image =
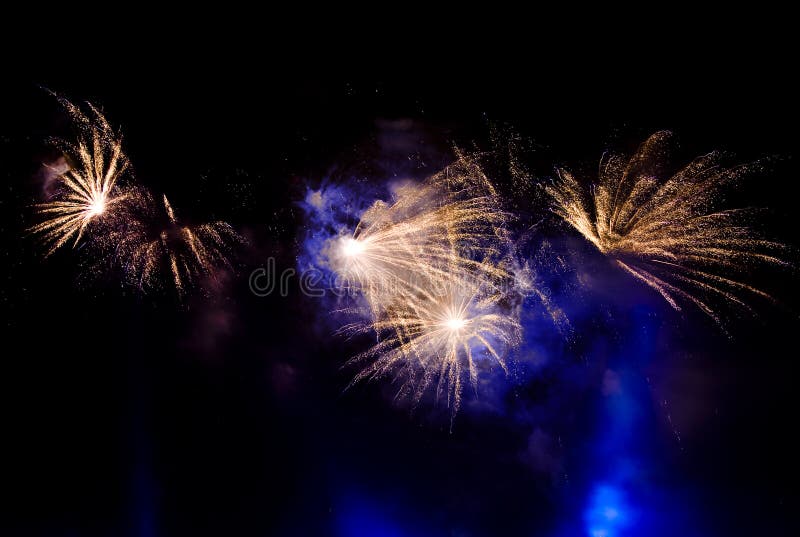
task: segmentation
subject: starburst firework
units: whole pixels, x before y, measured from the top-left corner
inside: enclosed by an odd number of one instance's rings
[[[453,416],[459,411],[465,377],[476,389],[480,367],[495,363],[507,372],[505,353],[519,342],[521,329],[512,305],[503,294],[495,288],[487,288],[462,279],[450,279],[446,281],[431,282],[430,293],[419,287],[417,292],[404,293],[396,297],[386,308],[385,313],[371,323],[352,325],[351,330],[374,331],[380,339],[375,346],[353,359],[352,363],[361,364],[368,362],[354,379],[353,383],[366,379],[393,376],[402,383],[397,395],[412,397],[416,403],[430,386],[436,384],[436,398],[445,393]]]
[[[395,292],[398,287],[419,285],[421,281],[427,283],[448,277],[455,273],[480,271],[484,277],[499,280],[509,276],[504,264],[493,262],[504,254],[504,249],[509,243],[505,225],[508,215],[500,209],[496,194],[480,168],[469,158],[459,154],[459,159],[442,172],[431,177],[422,184],[406,184],[396,189],[392,203],[377,201],[363,214],[353,233],[334,237],[322,250],[331,268],[341,277],[341,286],[355,288],[363,292],[377,313],[388,300],[382,294]]]
[[[64,99],[60,99],[80,128],[81,133],[77,141],[55,140],[56,145],[63,153],[67,166],[65,172],[58,171],[56,189],[50,200],[36,206],[36,211],[46,219],[30,229],[33,233],[41,235],[48,249],[47,255],[51,254],[74,237],[74,245],[78,244],[87,229],[94,223],[108,217],[127,196],[117,183],[120,178],[128,169],[130,163],[122,150],[122,140],[120,134],[114,131],[101,112],[88,104],[91,116],[87,116],[78,108]]]
[[[741,291],[770,299],[765,292],[738,279],[742,272],[755,264],[786,265],[778,256],[782,248],[780,244],[762,239],[743,223],[747,209],[713,210],[722,189],[751,170],[752,165],[727,168],[720,165],[718,153],[700,156],[663,181],[659,179],[666,141],[671,134],[662,130],[652,135],[629,160],[614,155],[601,161],[598,181],[590,192],[566,170],[560,170],[560,180],[546,190],[554,200],[553,210],[621,268],[656,291],[675,309],[680,309],[679,299],[688,300],[719,323],[719,317],[712,306],[711,296],[751,309],[740,296]]]

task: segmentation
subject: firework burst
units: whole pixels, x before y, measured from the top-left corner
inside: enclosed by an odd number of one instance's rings
[[[167,197],[163,196],[161,203],[166,224],[153,231],[154,226],[136,220],[139,224],[119,231],[120,242],[116,254],[121,260],[131,281],[141,289],[155,288],[161,286],[164,274],[170,274],[169,279],[180,296],[201,277],[214,275],[216,269],[231,268],[230,255],[232,245],[242,240],[228,223],[219,221],[197,225],[185,225],[180,222]],[[145,205],[152,206],[152,200]]]
[[[397,190],[392,204],[377,202],[365,212],[353,234],[335,237],[328,246],[327,256],[331,265],[347,282],[361,290],[370,308],[363,319],[341,329],[346,333],[375,333],[379,343],[351,361],[363,368],[353,381],[392,376],[400,381],[399,396],[410,396],[416,402],[435,383],[437,398],[445,393],[453,416],[459,411],[465,380],[476,388],[481,364],[495,363],[506,369],[505,355],[519,340],[520,330],[513,276],[510,271],[513,247],[506,231],[507,214],[502,211],[495,192],[480,168],[473,160],[461,155],[455,163],[421,184],[405,186]]]
[[[117,183],[129,167],[129,162],[122,149],[122,140],[120,134],[114,131],[103,115],[94,107],[88,104],[90,115],[85,114],[73,104],[60,98],[81,131],[78,141],[74,143],[63,140],[55,140],[56,146],[62,151],[67,164],[66,171],[54,170],[58,173],[56,190],[49,201],[37,205],[35,210],[46,219],[31,228],[31,232],[42,237],[48,249],[48,256],[73,238],[76,246],[87,229],[94,223],[108,217],[127,196]]]
[[[398,296],[387,308],[385,314],[368,325],[353,325],[352,330],[375,331],[381,340],[374,346],[351,361],[357,364],[367,363],[353,381],[391,376],[400,381],[398,396],[411,396],[416,403],[429,388],[435,383],[437,398],[446,393],[448,406],[454,416],[459,410],[465,377],[476,390],[479,369],[488,362],[495,363],[507,372],[505,353],[519,342],[521,328],[511,305],[505,302],[503,295],[495,291],[488,291],[463,280],[451,281],[431,283],[432,292],[421,291]]]
[[[128,279],[141,289],[159,287],[167,272],[180,296],[201,276],[213,276],[216,268],[231,267],[228,255],[232,244],[241,240],[228,223],[215,222],[192,226],[180,222],[165,195],[159,204],[146,188],[133,184],[121,185],[121,178],[130,172],[131,166],[122,148],[122,139],[98,109],[88,103],[88,115],[67,100],[57,96],[79,130],[77,141],[55,140],[55,144],[63,153],[66,166],[63,170],[55,168],[55,191],[50,200],[37,206],[36,211],[47,218],[31,228],[31,232],[40,235],[48,246],[47,256],[74,238],[75,245],[91,230],[92,255],[92,273],[118,263],[122,265]]]
[[[554,201],[553,211],[626,272],[654,289],[676,310],[680,309],[679,300],[684,299],[694,304],[716,321],[721,322],[710,301],[714,296],[750,310],[740,296],[742,292],[769,298],[765,292],[738,279],[738,275],[755,264],[786,265],[777,255],[783,249],[780,244],[762,239],[742,223],[748,210],[713,210],[722,189],[754,168],[752,166],[722,167],[717,152],[697,158],[665,180],[660,180],[665,143],[671,134],[662,130],[649,137],[629,160],[613,155],[601,161],[598,181],[590,193],[568,171],[560,170],[558,182],[546,189]]]
[[[383,295],[404,286],[411,288],[432,281],[441,280],[453,274],[479,272],[487,279],[502,280],[509,276],[504,264],[493,262],[506,254],[509,242],[505,224],[509,216],[500,209],[497,197],[489,182],[472,161],[461,155],[457,162],[421,184],[405,184],[395,189],[392,204],[377,201],[365,211],[353,232],[332,238],[322,249],[328,265],[339,275],[341,287],[358,289],[367,297],[375,314],[392,298]]]

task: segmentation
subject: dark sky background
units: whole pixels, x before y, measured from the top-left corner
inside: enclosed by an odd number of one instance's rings
[[[579,334],[572,344],[547,329],[531,304],[523,352],[511,378],[493,378],[479,402],[466,405],[451,429],[447,411],[427,403],[412,413],[380,382],[342,392],[354,372],[340,366],[366,343],[333,336],[335,324],[321,303],[301,295],[295,284],[289,297],[256,297],[248,291],[247,276],[274,255],[279,268],[295,268],[304,235],[303,196],[323,180],[380,185],[395,177],[423,178],[452,159],[451,146],[490,148],[493,127],[524,141],[526,163],[537,176],[552,177],[556,165],[591,175],[605,149],[629,151],[656,129],[671,129],[678,139],[677,163],[718,148],[742,162],[775,156],[765,172],[742,186],[730,203],[767,207],[762,226],[769,235],[796,245],[796,85],[778,60],[736,58],[654,68],[646,75],[596,66],[549,68],[449,67],[443,57],[441,69],[415,70],[412,59],[387,75],[347,75],[307,65],[244,67],[238,62],[133,62],[113,74],[96,70],[29,73],[4,81],[0,119],[0,171],[2,179],[2,359],[0,363],[0,482],[6,497],[0,508],[0,534],[12,536],[392,536],[599,536],[592,509],[606,501],[634,521],[614,535],[797,535],[796,359],[797,308],[795,280],[787,272],[752,277],[780,299],[779,306],[757,304],[758,317],[732,318],[728,337],[694,309],[675,312],[637,283],[618,275],[569,232],[553,223],[542,232],[577,264],[572,270],[595,282],[579,292],[559,292]],[[226,219],[250,240],[239,252],[239,269],[206,297],[197,292],[181,303],[168,293],[138,294],[112,274],[86,275],[87,250],[66,248],[47,259],[25,230],[35,219],[29,206],[41,197],[40,168],[54,156],[45,138],[69,132],[67,117],[44,88],[101,106],[113,125],[121,127],[138,182],[168,197],[188,220]],[[536,200],[515,199],[521,218],[543,218]]]

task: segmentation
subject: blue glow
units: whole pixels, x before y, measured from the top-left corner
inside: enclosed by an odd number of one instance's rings
[[[351,496],[341,506],[338,518],[338,536],[343,537],[402,537],[407,536],[381,507],[367,498],[359,496]]]
[[[587,509],[584,514],[587,534],[591,537],[619,537],[625,535],[625,531],[633,526],[633,511],[627,502],[624,492],[617,487],[606,484],[602,484],[595,487]]]

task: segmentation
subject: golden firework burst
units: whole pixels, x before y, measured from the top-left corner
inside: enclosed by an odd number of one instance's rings
[[[673,308],[680,309],[679,299],[688,300],[719,323],[719,317],[712,305],[712,295],[749,309],[739,293],[744,292],[768,298],[767,293],[739,279],[741,274],[754,264],[787,265],[779,256],[782,245],[761,238],[743,223],[747,209],[713,210],[722,189],[751,170],[754,166],[723,167],[716,152],[697,158],[666,179],[661,179],[666,142],[670,136],[670,132],[660,131],[650,136],[629,160],[615,154],[601,160],[598,181],[590,191],[568,171],[559,169],[559,181],[546,189],[552,198],[554,212],[624,270],[657,291]]]
[[[179,295],[183,295],[189,286],[202,276],[213,276],[216,269],[231,268],[230,254],[232,245],[241,241],[241,238],[227,222],[218,221],[196,225],[186,225],[181,223],[165,194],[162,198],[162,205],[167,224],[154,234],[149,226],[139,225],[123,231],[120,253],[130,279],[143,289],[159,287],[163,280],[163,273],[168,272],[169,278]]]
[[[47,255],[51,254],[74,237],[74,245],[78,244],[87,229],[92,223],[107,217],[127,196],[118,185],[118,181],[129,168],[129,162],[122,149],[121,135],[114,131],[104,116],[95,107],[88,105],[91,115],[87,116],[73,104],[61,99],[82,132],[77,141],[56,140],[57,146],[62,150],[67,166],[66,171],[57,171],[55,192],[49,201],[36,205],[36,211],[46,218],[31,228],[31,232],[41,235],[48,249]]]
[[[402,380],[398,395],[411,396],[416,403],[435,382],[437,398],[445,393],[453,416],[460,409],[465,377],[476,390],[481,366],[490,367],[493,362],[507,372],[506,357],[508,351],[519,343],[521,329],[514,307],[496,287],[488,287],[462,279],[431,282],[430,292],[420,286],[416,292],[403,293],[395,297],[382,315],[368,324],[351,325],[350,330],[375,331],[381,340],[367,351],[354,358],[352,362],[364,366],[352,382],[389,376]]]

